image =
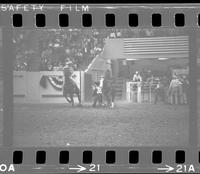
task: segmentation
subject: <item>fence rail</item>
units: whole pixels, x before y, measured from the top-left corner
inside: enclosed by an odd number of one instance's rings
[[[45,71],[37,72],[15,71],[14,74],[14,102],[25,103],[65,103],[66,101],[63,96],[62,94],[62,90],[57,90],[48,80],[46,85],[42,86],[40,82],[41,82],[41,78],[44,76],[61,76],[64,74],[60,71]],[[85,73],[81,71],[82,72],[77,72],[77,76],[79,76],[77,80],[77,85],[80,86],[81,96],[81,100],[84,101],[89,96],[88,91],[92,91],[92,87],[89,82],[90,78],[85,78],[88,76],[92,76],[90,75]],[[85,88],[89,89],[90,90],[85,90]]]

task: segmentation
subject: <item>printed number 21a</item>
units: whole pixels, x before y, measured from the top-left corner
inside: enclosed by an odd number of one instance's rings
[[[180,173],[185,172],[183,173],[187,172],[185,173],[191,172],[195,172],[194,165],[188,165],[190,166],[184,165],[177,165],[176,173],[177,172],[178,173]]]
[[[100,164],[95,165],[97,164],[91,164],[89,170],[89,172],[96,172],[100,171]]]

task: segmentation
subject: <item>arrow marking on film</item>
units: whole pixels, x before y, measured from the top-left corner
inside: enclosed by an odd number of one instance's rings
[[[168,165],[164,165],[166,166],[162,168],[157,168],[157,170],[164,170],[165,172],[169,172],[173,170],[174,170],[174,168]]]
[[[77,172],[80,172],[86,170],[86,168],[82,166],[78,165],[77,166],[79,167],[68,168],[71,170],[77,170]]]

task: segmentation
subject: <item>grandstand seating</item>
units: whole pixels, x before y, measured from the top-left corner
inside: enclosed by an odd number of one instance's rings
[[[102,29],[91,29],[87,30],[79,29],[70,29],[66,30],[39,30],[43,32],[42,33],[40,37],[35,37],[39,34],[36,32],[32,32],[29,30],[17,33],[15,37],[16,46],[18,51],[16,64],[17,70],[27,69],[28,64],[30,56],[31,51],[37,44],[33,43],[36,41],[40,42],[39,50],[38,54],[42,57],[43,53],[47,52],[46,57],[47,59],[51,59],[50,64],[60,63],[58,61],[63,60],[67,58],[71,59],[75,65],[78,69],[85,70],[92,60],[101,52],[104,47],[104,42],[106,38],[131,38],[155,36],[161,36],[165,35],[168,36],[173,35],[173,36],[182,34],[180,33],[182,32],[176,33],[176,30],[162,30],[151,29],[151,33],[146,29],[106,29],[108,30]],[[34,40],[33,38],[40,38],[39,40],[37,39]]]

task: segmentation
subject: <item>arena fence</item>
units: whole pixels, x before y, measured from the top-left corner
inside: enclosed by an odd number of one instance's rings
[[[48,71],[34,72],[18,71],[14,71],[14,102],[25,103],[66,103],[66,101],[64,97],[63,96],[63,90],[62,86],[63,82],[63,72],[61,71]],[[75,72],[76,76],[75,80],[80,90],[81,96],[81,100],[84,101],[90,101],[92,97],[92,78],[90,74],[85,73],[81,71],[77,71]],[[77,101],[77,97],[75,95],[75,101]]]

